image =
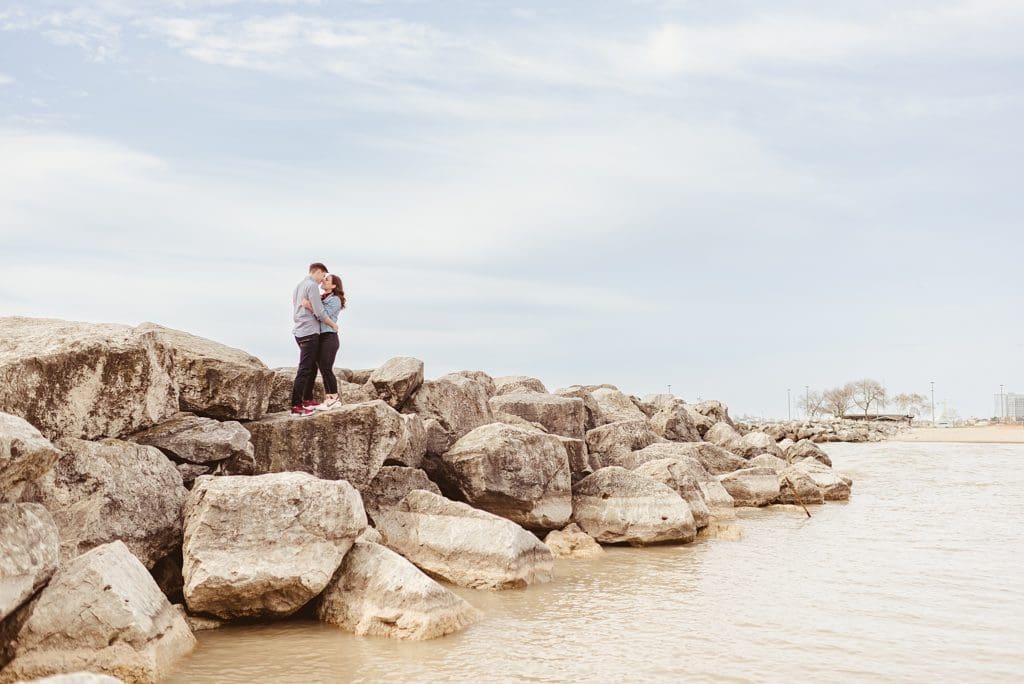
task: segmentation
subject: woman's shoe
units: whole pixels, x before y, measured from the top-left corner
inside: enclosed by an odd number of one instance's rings
[[[313,415],[314,411],[312,409],[302,406],[296,406],[291,409],[290,415],[294,417],[303,417]]]
[[[341,401],[338,399],[325,399],[325,401],[315,407],[315,410],[322,411],[327,411],[341,406]]]

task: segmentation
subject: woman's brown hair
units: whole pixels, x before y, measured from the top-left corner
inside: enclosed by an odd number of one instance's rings
[[[330,273],[329,277],[334,287],[330,294],[336,295],[340,301],[340,308],[343,309],[346,307],[346,297],[344,291],[342,282],[339,276]]]

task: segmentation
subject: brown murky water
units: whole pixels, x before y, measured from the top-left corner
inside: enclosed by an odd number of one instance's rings
[[[813,519],[788,509],[741,510],[736,523],[744,530],[740,541],[709,537],[687,546],[640,549],[611,548],[600,561],[558,561],[555,582],[526,590],[496,593],[456,590],[485,613],[485,619],[460,634],[424,643],[402,643],[354,636],[312,622],[288,622],[256,627],[233,627],[199,634],[200,646],[180,667],[171,681],[221,683],[391,681],[738,681],[1024,681],[1024,445],[885,444],[828,446],[837,468],[855,478],[852,501],[812,508]]]

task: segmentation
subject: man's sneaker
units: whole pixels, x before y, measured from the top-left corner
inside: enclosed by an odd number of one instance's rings
[[[311,409],[304,406],[296,406],[291,409],[290,415],[294,417],[300,417],[313,415],[314,411]]]
[[[340,400],[331,398],[333,399],[327,399],[322,403],[315,406],[313,410],[322,411],[327,411],[341,406]]]

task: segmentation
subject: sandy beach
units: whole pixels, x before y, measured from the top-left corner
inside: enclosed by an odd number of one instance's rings
[[[980,427],[930,428],[912,428],[901,432],[893,438],[894,441],[913,442],[975,443],[1024,443],[1024,427],[1020,426],[998,425],[991,425]]]

